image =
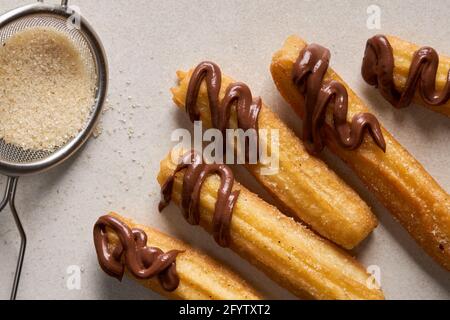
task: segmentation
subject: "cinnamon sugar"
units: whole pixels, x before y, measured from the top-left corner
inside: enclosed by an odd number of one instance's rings
[[[68,37],[54,29],[38,27],[40,28],[30,28],[18,33],[7,40],[0,49],[0,136],[6,143],[15,145],[27,150],[36,150],[51,151],[65,144],[83,129],[94,103],[95,81],[86,67],[78,50]]]

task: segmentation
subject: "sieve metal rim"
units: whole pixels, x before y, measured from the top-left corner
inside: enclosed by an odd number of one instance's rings
[[[72,138],[68,143],[47,157],[34,161],[26,163],[16,163],[3,160],[0,160],[0,173],[10,177],[16,177],[30,175],[39,173],[49,170],[63,162],[72,156],[85,144],[92,134],[102,111],[105,100],[108,87],[108,64],[106,54],[103,46],[97,34],[85,18],[80,15],[80,31],[83,36],[87,38],[87,43],[94,49],[90,51],[93,56],[97,71],[97,92],[95,98],[95,104],[92,109],[92,113],[84,129],[81,130],[76,137]],[[14,9],[0,16],[0,30],[10,23],[17,20],[31,15],[48,14],[68,19],[73,14],[64,6],[39,2]]]

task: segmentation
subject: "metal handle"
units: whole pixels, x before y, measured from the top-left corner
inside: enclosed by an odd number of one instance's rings
[[[15,196],[17,187],[18,179],[17,177],[8,177],[5,192],[4,198],[0,203],[0,213],[5,207],[9,203],[10,208],[16,224],[16,226],[20,234],[21,239],[21,243],[20,248],[13,285],[10,298],[12,300],[16,299],[19,282],[22,269],[23,263],[27,240],[25,232],[15,207]]]
[[[68,5],[68,0],[61,0],[61,6],[63,7],[67,7]],[[44,0],[36,0],[39,2],[44,2]]]

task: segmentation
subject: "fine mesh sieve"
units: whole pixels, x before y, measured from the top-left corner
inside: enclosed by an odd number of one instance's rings
[[[14,145],[5,143],[4,139],[0,139],[0,173],[8,177],[4,198],[0,203],[0,211],[4,210],[8,202],[21,237],[21,245],[10,299],[15,299],[21,272],[26,245],[26,235],[16,210],[14,200],[18,177],[43,172],[61,163],[73,155],[87,140],[91,136],[101,112],[106,96],[108,81],[108,70],[106,56],[102,45],[98,37],[92,28],[84,18],[68,6],[68,0],[62,0],[60,5],[44,4],[42,0],[36,3],[15,9],[5,14],[0,17],[0,45],[4,44],[12,36],[28,28],[39,27],[52,28],[67,36],[78,50],[84,64],[96,86],[94,91],[95,100],[84,126],[79,133],[64,145],[49,151],[26,150]]]

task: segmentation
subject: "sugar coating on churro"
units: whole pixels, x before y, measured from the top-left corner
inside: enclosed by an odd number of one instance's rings
[[[170,252],[175,250],[184,252],[176,256],[176,271],[180,281],[176,289],[172,291],[168,291],[162,286],[158,277],[143,279],[136,277],[130,269],[125,265],[125,273],[134,279],[144,286],[170,299],[197,300],[255,300],[262,299],[262,295],[256,291],[250,284],[222,263],[215,260],[200,251],[185,243],[148,226],[140,225],[115,213],[111,213],[107,215],[118,220],[132,230],[139,230],[147,235],[147,246],[156,247],[165,252]],[[109,245],[108,249],[117,248],[121,241],[117,233],[113,231],[110,227],[106,227],[106,231],[107,241]]]
[[[390,212],[397,218],[413,237],[425,250],[431,256],[445,268],[450,270],[450,196],[399,143],[394,138],[391,134],[381,127],[386,143],[388,152],[384,153],[370,140],[366,139],[358,150],[348,151],[336,144],[328,142],[327,147],[353,169],[354,171]],[[286,41],[283,47],[273,55],[271,70],[274,81],[279,91],[294,110],[301,110],[304,105],[304,97],[297,89],[292,79],[293,66],[301,50],[308,45],[305,41],[295,36],[291,36]],[[368,111],[366,105],[332,69],[328,68],[325,79],[338,81],[346,87],[349,97],[348,119],[359,113]],[[410,63],[400,63],[402,74],[408,70]],[[407,59],[410,54],[408,49],[404,53],[399,60]],[[396,43],[395,47],[403,47],[406,45]],[[393,38],[388,39],[393,42]]]
[[[403,108],[409,106],[412,102],[415,96],[420,96],[421,100],[426,106],[435,107],[441,106],[443,110],[450,99],[450,68],[446,69],[447,74],[444,80],[440,74],[445,73],[445,71],[439,69],[440,58],[436,50],[430,47],[424,47],[405,53],[411,56],[409,60],[410,65],[407,74],[399,90],[395,83],[395,78],[402,74],[402,70],[395,66],[396,59],[395,54],[399,55],[398,51],[394,52],[393,46],[399,43],[398,39],[392,37],[392,44],[387,36],[381,35],[376,35],[368,40],[362,66],[362,75],[366,82],[377,87],[383,96],[396,108]]]
[[[230,226],[230,248],[244,258],[266,273],[269,277],[301,298],[324,299],[382,299],[383,295],[380,289],[371,287],[367,284],[370,277],[362,266],[346,253],[315,234],[302,225],[283,215],[274,207],[268,204],[239,184],[234,182],[233,191],[239,191],[239,196],[233,210],[233,216]],[[202,184],[200,195],[200,225],[212,234],[217,191],[220,187],[221,181],[219,175],[210,175]],[[177,173],[174,178],[171,198],[181,208],[184,190],[183,180],[187,171],[185,169]],[[157,179],[162,187],[178,166],[171,159],[170,155],[160,163],[162,165]]]
[[[277,153],[279,160],[279,167],[277,173],[272,175],[263,175],[263,171],[270,171],[269,165],[260,161],[256,164],[244,165],[249,171],[278,201],[283,208],[290,214],[299,218],[305,222],[321,235],[346,248],[351,249],[364,239],[376,226],[377,222],[369,207],[362,201],[360,197],[320,160],[310,155],[306,150],[300,139],[263,103],[259,109],[257,128],[261,130],[265,130],[270,134],[265,141],[260,141],[262,149],[267,149],[268,154]],[[210,103],[210,95],[207,84],[203,81],[199,88],[195,109],[204,125],[208,127],[213,127]],[[187,72],[177,72],[179,84],[172,89],[174,101],[178,107],[185,108],[188,91],[194,70]],[[222,89],[219,94],[219,100],[225,99],[226,88],[237,82],[222,74],[221,83]],[[274,131],[279,134],[279,143],[276,151],[270,142]],[[238,128],[238,121],[234,115],[228,121],[229,126],[234,129]]]

